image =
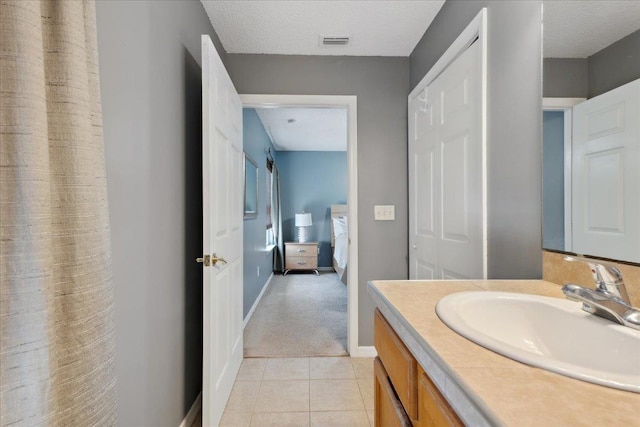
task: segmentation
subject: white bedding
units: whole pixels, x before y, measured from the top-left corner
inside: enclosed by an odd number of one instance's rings
[[[334,240],[333,255],[333,264],[334,268],[340,277],[341,281],[346,284],[347,282],[346,274],[348,258],[348,225],[346,216],[341,216],[332,218],[332,231]]]
[[[341,269],[345,269],[347,264],[348,256],[348,239],[347,234],[335,235],[335,243],[334,252],[333,256],[337,264]]]

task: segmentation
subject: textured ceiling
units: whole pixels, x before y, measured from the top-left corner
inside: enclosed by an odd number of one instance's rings
[[[201,0],[208,15],[226,51],[232,53],[375,56],[409,56],[412,51],[444,3],[444,0],[343,1],[325,0],[319,1]],[[544,56],[555,58],[586,58],[640,28],[640,0],[544,0]],[[277,150],[330,151],[346,151],[346,114],[345,110],[309,108],[276,108],[272,109],[256,109]],[[319,36],[349,36],[353,40],[347,47],[326,47],[319,44]],[[289,118],[295,118],[295,123],[286,123]]]
[[[227,52],[232,53],[307,55],[394,56],[409,56],[416,45],[444,3],[444,0],[382,1],[353,0],[349,1],[234,1],[201,0],[214,28]],[[351,43],[347,46],[320,46],[319,36],[351,36]]]
[[[325,108],[257,108],[256,111],[272,141],[277,151],[347,151],[347,113],[345,109]],[[289,123],[290,118],[296,121],[293,123]]]
[[[640,29],[640,0],[579,0],[575,1],[563,0],[544,0],[544,56],[550,58],[585,58],[593,54],[635,31]]]

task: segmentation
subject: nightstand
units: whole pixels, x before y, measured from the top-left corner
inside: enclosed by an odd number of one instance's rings
[[[318,255],[319,251],[317,242],[307,242],[303,243],[295,242],[285,242],[285,267],[284,276],[290,271],[305,270],[314,271],[316,275],[319,275],[318,269]]]

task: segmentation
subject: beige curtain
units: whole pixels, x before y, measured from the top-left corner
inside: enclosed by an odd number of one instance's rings
[[[81,0],[31,1],[23,0],[5,1],[0,2],[0,257],[0,425],[90,426],[115,424],[115,348],[109,229],[98,72],[95,9],[93,2]]]

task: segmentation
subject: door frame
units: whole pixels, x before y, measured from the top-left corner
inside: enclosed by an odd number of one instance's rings
[[[565,210],[564,214],[565,244],[565,251],[570,252],[572,251],[572,176],[572,119],[573,107],[582,102],[586,101],[586,98],[568,98],[544,97],[542,101],[542,107],[543,111],[556,111],[564,113],[564,198]]]
[[[351,357],[367,357],[366,348],[360,349],[358,342],[358,292],[359,288],[358,275],[358,194],[357,155],[357,96],[309,95],[244,94],[239,94],[244,108],[266,108],[289,107],[302,108],[306,107],[315,108],[344,108],[347,112],[347,140],[348,186],[347,195],[348,217],[354,219],[349,221],[348,237],[349,241],[348,256],[348,276],[347,295],[348,329],[347,350]]]

